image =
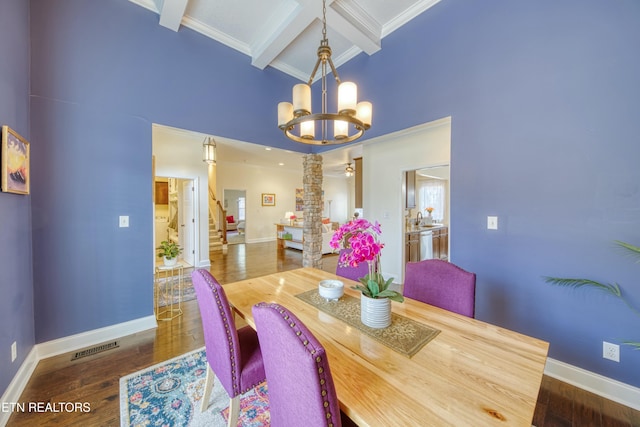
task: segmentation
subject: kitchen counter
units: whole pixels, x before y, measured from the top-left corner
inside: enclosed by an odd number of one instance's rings
[[[411,225],[406,227],[405,233],[419,233],[423,231],[432,231],[438,229],[446,228],[447,226],[444,224],[435,224],[431,226],[419,226]]]

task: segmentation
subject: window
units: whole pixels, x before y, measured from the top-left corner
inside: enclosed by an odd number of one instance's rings
[[[438,222],[442,222],[445,217],[446,193],[446,181],[439,179],[429,179],[419,182],[419,210],[426,216],[425,208],[430,207],[434,208],[432,215],[433,219]]]
[[[239,197],[237,201],[238,209],[238,221],[244,221],[245,219],[245,197]]]

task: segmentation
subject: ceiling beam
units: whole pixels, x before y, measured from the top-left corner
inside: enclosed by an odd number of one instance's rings
[[[363,51],[370,55],[374,54],[381,49],[381,37],[382,29],[380,24],[355,2],[348,2],[341,0],[333,2],[332,7],[327,9],[327,24],[336,31]]]
[[[159,13],[160,15],[159,24],[174,31],[178,31],[185,13],[188,0],[164,0]]]
[[[289,10],[284,10],[285,6],[281,6],[279,12],[274,16],[285,16],[285,19],[271,31],[271,33],[252,48],[252,65],[260,69],[264,69],[312,23],[317,18],[318,13],[311,8],[300,4],[293,11]],[[259,31],[258,34],[263,34],[272,28],[273,23],[266,23],[263,27],[265,31]]]

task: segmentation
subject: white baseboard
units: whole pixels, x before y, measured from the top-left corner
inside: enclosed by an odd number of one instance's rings
[[[206,269],[211,267],[211,264],[210,259],[202,259],[195,268],[204,268]]]
[[[29,353],[3,395],[0,402],[18,403],[20,397],[39,361],[46,358],[92,346],[98,344],[157,327],[155,315],[149,316],[97,329],[35,345]],[[5,426],[9,419],[11,412],[0,411],[0,426]]]
[[[626,384],[560,361],[549,358],[547,360],[544,373],[549,376],[572,385],[591,392],[610,400],[611,400],[640,411],[640,388],[634,387]]]
[[[15,403],[19,402],[20,397],[39,361],[37,357],[37,351],[35,347],[33,347],[23,362],[6,390],[0,399],[0,402],[9,403]],[[0,426],[6,426],[11,415],[11,411],[0,411]]]
[[[258,243],[274,241],[277,239],[274,237],[266,237],[251,239],[247,239],[245,235],[245,242],[248,243]]]
[[[70,336],[42,343],[36,345],[37,352],[37,356],[39,360],[102,343],[106,341],[113,340],[125,336],[133,334],[157,327],[155,315],[145,317],[106,327],[93,330]]]

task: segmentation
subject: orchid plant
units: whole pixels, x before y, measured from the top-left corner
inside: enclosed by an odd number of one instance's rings
[[[378,222],[372,223],[364,219],[355,219],[341,226],[334,234],[330,242],[330,246],[335,249],[342,247],[352,249],[348,251],[343,251],[338,262],[342,265],[356,267],[363,262],[368,262],[368,275],[360,279],[361,284],[351,288],[360,291],[369,298],[387,298],[394,301],[403,302],[404,298],[401,294],[388,288],[394,279],[385,280],[379,271],[381,251],[384,247],[384,243],[380,242],[378,237],[381,233],[381,227]]]

